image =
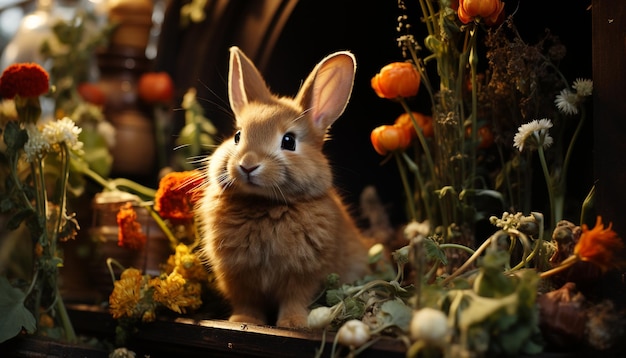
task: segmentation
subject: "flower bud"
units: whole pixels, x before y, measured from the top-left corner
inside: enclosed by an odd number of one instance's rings
[[[334,318],[332,312],[330,308],[325,306],[321,306],[314,309],[309,313],[307,321],[308,327],[312,329],[323,329],[331,323]]]
[[[441,311],[436,309],[426,307],[414,312],[411,322],[410,329],[411,338],[414,340],[422,340],[430,344],[439,345],[445,344],[449,331],[447,320],[447,316]]]
[[[370,328],[366,324],[361,321],[356,319],[352,319],[344,323],[340,328],[337,333],[337,338],[339,343],[346,346],[355,347],[359,347],[365,343],[370,339]]]

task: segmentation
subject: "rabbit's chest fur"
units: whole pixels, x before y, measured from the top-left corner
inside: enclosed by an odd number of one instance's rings
[[[255,200],[234,198],[226,198],[222,195],[211,198],[207,197],[202,204],[202,213],[205,231],[204,240],[205,248],[210,264],[217,275],[227,280],[247,281],[265,291],[274,291],[277,287],[293,280],[291,278],[323,280],[327,274],[338,271],[342,267],[337,262],[341,259],[346,250],[341,244],[346,233],[342,226],[343,212],[333,203],[336,199],[329,195],[303,202],[286,204],[262,199]]]

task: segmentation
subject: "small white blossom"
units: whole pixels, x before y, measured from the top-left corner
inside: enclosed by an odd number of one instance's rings
[[[308,327],[312,329],[322,329],[328,326],[332,321],[334,319],[331,308],[325,306],[321,306],[314,309],[309,313],[307,321]]]
[[[61,118],[62,119],[46,123],[42,131],[43,136],[48,142],[51,149],[58,151],[60,143],[67,146],[69,150],[77,153],[82,154],[83,143],[78,140],[78,136],[82,132],[82,128],[78,127],[73,120],[68,117]]]
[[[48,150],[50,146],[48,142],[43,136],[41,131],[37,125],[30,123],[32,124],[26,124],[25,129],[28,135],[28,139],[24,146],[24,150],[26,155],[26,161],[32,162],[37,159],[41,159]]]
[[[59,144],[63,143],[73,150],[80,150],[82,147],[82,142],[78,141],[78,135],[81,133],[82,129],[76,126],[73,120],[68,117],[65,117],[56,121],[50,121],[43,126],[42,133],[43,137],[47,140],[50,145]]]
[[[352,319],[344,323],[338,330],[337,335],[338,342],[346,346],[357,348],[364,344],[369,340],[371,335],[369,326],[361,321],[356,319]]]
[[[579,97],[587,97],[591,95],[593,91],[593,81],[588,79],[584,79],[578,78],[573,83],[572,88],[576,90],[576,95]]]
[[[41,159],[48,152],[52,150],[58,150],[57,145],[64,144],[71,150],[80,153],[84,144],[78,140],[78,135],[81,133],[82,129],[76,126],[74,122],[68,117],[66,117],[60,120],[47,122],[43,125],[39,126],[32,124],[27,124],[25,128],[29,137],[24,147],[27,161],[33,162],[36,159]]]
[[[578,112],[577,104],[578,102],[578,98],[576,94],[572,92],[568,89],[563,89],[560,93],[556,98],[555,103],[557,107],[562,113],[570,115],[577,114]]]
[[[514,139],[514,147],[518,148],[521,153],[526,145],[531,150],[541,147],[546,148],[550,146],[553,142],[553,140],[548,131],[553,125],[550,119],[545,118],[538,120],[534,120],[528,123],[521,125],[518,129],[518,133],[515,134]]]
[[[127,349],[128,348],[117,348],[112,352],[110,353],[108,358],[135,358],[136,356],[135,352]]]
[[[410,240],[419,236],[426,237],[430,232],[430,224],[428,220],[422,222],[412,221],[406,226],[404,230],[404,237]]]
[[[442,311],[431,308],[423,308],[413,313],[410,328],[410,332],[412,340],[424,340],[425,342],[439,346],[443,345],[447,340],[450,330],[447,321],[447,316]]]

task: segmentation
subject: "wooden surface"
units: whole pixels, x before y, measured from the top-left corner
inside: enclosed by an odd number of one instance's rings
[[[626,161],[624,157],[626,153],[626,101],[623,97],[626,93],[626,1],[593,0],[593,29],[592,33],[593,49],[593,70],[594,92],[593,112],[594,128],[594,170],[597,181],[597,194],[596,207],[599,215],[603,216],[605,222],[613,222],[614,228],[622,238],[626,238],[626,220],[624,220],[624,210],[626,202]]]
[[[229,357],[313,357],[321,345],[323,337],[321,333],[305,330],[280,328],[272,326],[244,325],[223,320],[195,320],[187,318],[176,318],[171,320],[165,319],[141,326],[128,345],[139,357]],[[85,305],[70,305],[67,309],[78,332],[101,337],[110,337],[115,329],[116,323],[107,311],[97,306]],[[404,357],[406,349],[403,343],[391,338],[380,339],[377,343],[359,355],[359,357]],[[328,333],[325,338],[326,342],[324,352],[325,357],[329,356],[335,334]],[[344,347],[341,357],[349,353]]]

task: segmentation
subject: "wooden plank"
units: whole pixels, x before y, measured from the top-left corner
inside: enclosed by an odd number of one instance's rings
[[[626,161],[624,157],[626,149],[626,102],[623,98],[626,93],[626,73],[624,69],[626,62],[626,1],[617,1],[593,0],[593,8],[592,35],[594,95],[593,107],[594,135],[594,172],[597,179],[597,190],[596,207],[598,215],[602,215],[605,223],[613,222],[613,227],[622,238],[626,238],[626,220],[624,220],[624,210],[626,202],[626,191],[623,187],[626,183]]]
[[[321,332],[302,329],[289,329],[272,326],[249,325],[221,320],[210,320],[187,318],[175,318],[165,317],[154,322],[140,325],[128,344],[128,348],[134,351],[138,356],[163,357],[183,356],[188,357],[200,356],[223,357],[313,357],[325,338],[324,356],[329,356],[335,334],[330,332],[324,337]],[[117,323],[106,310],[99,306],[85,305],[69,305],[68,311],[76,330],[84,334],[111,338]],[[400,341],[390,337],[384,337],[358,356],[363,358],[378,357],[400,358],[406,355],[406,346]],[[342,348],[342,357],[348,353],[347,348]]]

